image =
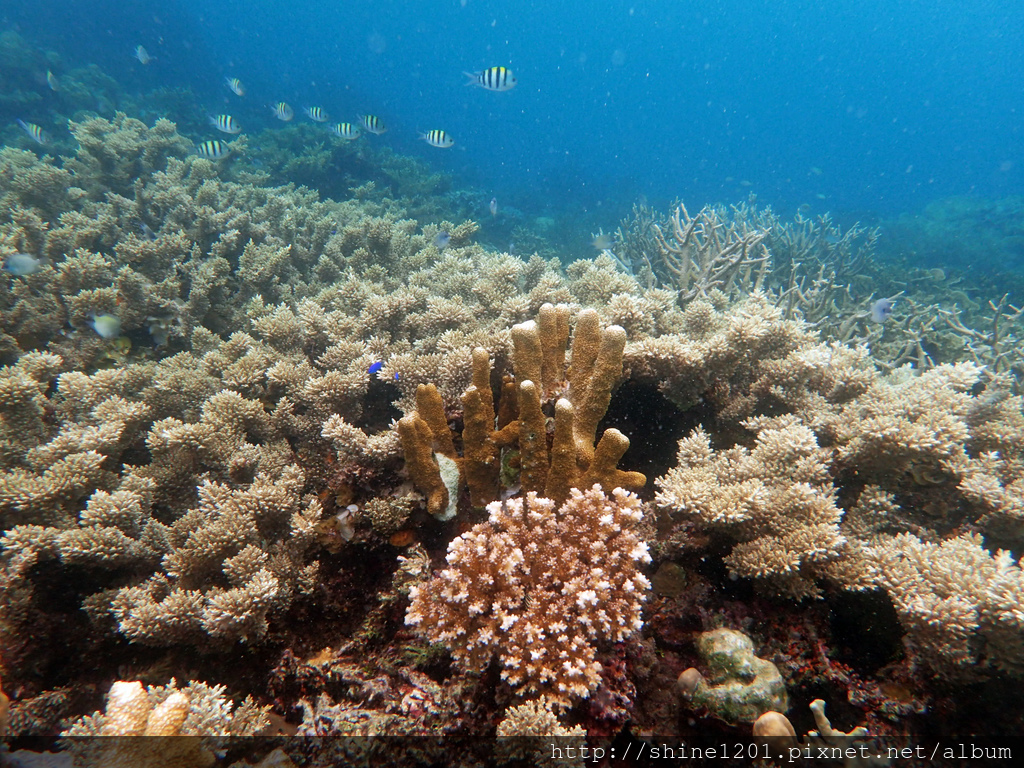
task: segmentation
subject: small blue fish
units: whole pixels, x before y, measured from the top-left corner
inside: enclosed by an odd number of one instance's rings
[[[891,299],[883,298],[876,301],[871,307],[870,314],[872,321],[878,323],[884,323],[891,317],[895,304]]]
[[[154,59],[142,45],[137,45],[134,51],[134,57],[143,65],[149,65]]]
[[[22,277],[34,274],[40,270],[44,263],[42,259],[38,259],[30,254],[20,253],[13,253],[3,258],[3,270],[12,276],[17,277]]]
[[[155,241],[158,237],[154,230],[148,226],[145,222],[140,222],[139,227],[140,232],[146,239],[151,241]]]
[[[383,367],[384,363],[381,361],[376,361],[370,365],[368,369],[368,373],[372,375],[378,373]]]
[[[433,245],[439,250],[443,250],[450,244],[451,236],[446,230],[440,230],[433,240]]]

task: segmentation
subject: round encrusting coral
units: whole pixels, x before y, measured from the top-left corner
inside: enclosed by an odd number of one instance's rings
[[[650,583],[638,567],[650,561],[647,545],[633,530],[643,515],[638,497],[617,487],[607,496],[597,484],[586,492],[573,488],[567,501],[557,510],[554,502],[530,492],[526,498],[488,504],[490,519],[454,540],[448,548],[447,567],[426,584],[412,588],[406,621],[428,640],[446,645],[459,665],[471,671],[482,670],[496,653],[503,667],[502,677],[524,694],[542,693],[561,706],[588,695],[600,682],[595,642],[624,640],[642,627],[641,611]]]
[[[700,634],[696,641],[697,649],[709,672],[709,677],[705,678],[693,669],[684,671],[677,682],[677,687],[682,697],[690,706],[706,708],[710,713],[730,723],[754,722],[767,711],[784,712],[788,709],[788,696],[784,681],[777,667],[770,661],[756,657],[751,639],[739,631],[722,628]]]

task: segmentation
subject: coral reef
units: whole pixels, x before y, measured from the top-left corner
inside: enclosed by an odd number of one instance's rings
[[[249,698],[236,708],[224,698],[224,687],[191,681],[180,690],[173,679],[168,686],[144,688],[141,682],[117,681],[111,686],[105,710],[82,718],[73,724],[63,734],[76,758],[82,764],[130,768],[165,766],[187,768],[215,765],[216,757],[199,736],[251,736],[268,725],[266,710],[260,708]]]
[[[546,304],[540,308],[539,323],[531,321],[511,328],[515,377],[504,378],[496,421],[489,354],[482,346],[472,350],[472,382],[461,397],[464,411],[463,456],[458,457],[438,390],[432,385],[417,388],[417,410],[397,422],[410,477],[427,498],[429,512],[442,521],[454,517],[460,479],[465,478],[474,506],[481,507],[498,498],[503,450],[514,448],[519,469],[519,484],[523,491],[541,493],[559,504],[567,498],[571,488],[595,485],[640,490],[647,482],[643,473],[618,471],[617,464],[629,446],[629,439],[616,429],[608,429],[595,446],[597,425],[606,412],[612,392],[621,375],[625,333],[618,325],[601,329],[598,313],[586,310],[579,315],[573,336],[570,373],[564,374],[566,346],[569,338],[569,307]],[[549,442],[543,406],[556,397],[553,433]]]
[[[725,451],[712,452],[708,435],[702,430],[679,442],[679,465],[657,481],[661,488],[657,503],[670,511],[698,517],[710,531],[725,529],[737,542],[725,560],[734,575],[770,581],[772,589],[797,598],[818,594],[814,579],[841,553],[845,541],[838,528],[842,513],[835,503],[834,491],[828,480],[827,451],[819,448],[812,430],[792,420],[783,419],[757,430],[756,446],[749,450],[742,446]]]
[[[798,217],[790,222],[752,204],[661,217],[640,207],[602,256],[571,262],[488,251],[477,241],[517,232],[548,257],[559,219],[517,212],[506,229],[465,219],[487,199],[392,151],[327,142],[308,125],[239,138],[232,160],[216,163],[195,154],[185,128],[104,108],[105,118],[72,110],[91,84],[108,92],[100,72],[62,68],[56,100],[72,119],[54,154],[39,157],[25,136],[0,151],[0,258],[21,260],[0,282],[0,628],[8,739],[34,748],[57,736],[154,731],[201,735],[250,733],[268,722],[310,736],[414,733],[432,762],[450,764],[459,750],[478,762],[492,734],[558,734],[589,743],[668,730],[684,739],[734,741],[741,716],[714,713],[710,692],[682,718],[673,683],[723,625],[757,636],[766,660],[753,675],[801,703],[819,695],[850,706],[841,719],[915,736],[935,736],[935,711],[950,736],[1020,729],[1012,714],[957,705],[1024,673],[1020,553],[1024,550],[1024,459],[1019,300],[1002,291],[988,302],[940,269],[895,272],[876,263],[877,231]],[[5,33],[0,40],[4,104],[30,104],[29,69],[61,62]],[[892,317],[878,324],[868,311],[877,296],[897,297]],[[204,764],[211,755],[187,747],[163,764]],[[336,762],[376,757],[347,743]],[[180,104],[188,94],[162,91],[149,104]],[[117,679],[106,711],[83,718]],[[821,740],[842,736],[815,710]],[[106,752],[104,764],[151,758]],[[233,711],[223,692],[252,697]],[[306,179],[337,200],[293,185]],[[274,760],[309,763],[296,752]],[[688,674],[695,691],[713,686]]]
[[[457,538],[449,546],[446,569],[429,582],[412,588],[406,622],[430,640],[447,645],[457,663],[469,670],[482,671],[496,654],[503,668],[501,677],[523,694],[543,694],[560,707],[587,696],[599,685],[601,665],[595,661],[597,642],[621,642],[641,629],[640,611],[650,583],[637,567],[649,561],[646,545],[633,531],[644,515],[637,497],[617,488],[608,496],[597,485],[584,492],[574,489],[561,507],[531,491],[523,498],[488,505],[489,520]]]
[[[518,761],[528,761],[533,764],[547,763],[565,768],[584,765],[583,759],[560,758],[552,753],[550,739],[558,739],[557,744],[567,742],[577,747],[585,746],[586,731],[579,726],[569,728],[561,724],[557,716],[552,710],[551,702],[543,699],[529,701],[510,707],[497,727],[498,751],[499,760],[504,763],[514,763]]]

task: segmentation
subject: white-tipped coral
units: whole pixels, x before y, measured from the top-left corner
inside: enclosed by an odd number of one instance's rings
[[[503,665],[502,677],[522,694],[542,693],[561,707],[586,696],[599,684],[600,665],[596,660],[598,642],[626,640],[642,627],[641,610],[650,584],[639,568],[650,561],[646,545],[634,531],[644,514],[637,497],[618,488],[607,495],[596,485],[585,492],[573,489],[569,499],[558,510],[553,502],[530,493],[526,498],[488,504],[489,519],[450,543],[446,568],[425,584],[411,588],[406,622],[428,640],[446,645],[459,665],[471,671],[481,671],[495,654]]]

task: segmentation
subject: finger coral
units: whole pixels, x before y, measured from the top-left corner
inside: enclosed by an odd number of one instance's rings
[[[602,328],[597,312],[585,309],[576,320],[571,349],[571,362],[566,369],[566,354],[569,337],[569,307],[546,304],[540,308],[539,320],[516,325],[511,332],[515,377],[506,377],[496,415],[488,350],[477,347],[472,353],[472,382],[461,397],[464,411],[463,456],[457,454],[439,393],[431,384],[417,389],[417,409],[397,423],[410,476],[428,499],[428,510],[441,520],[454,516],[460,478],[468,484],[473,504],[480,507],[498,497],[501,450],[512,446],[518,449],[519,480],[523,491],[541,493],[559,503],[569,497],[570,488],[598,485],[638,490],[647,483],[643,473],[621,471],[616,466],[630,444],[628,438],[616,429],[606,430],[595,446],[598,423],[606,413],[613,389],[621,378],[625,331],[617,326]],[[555,401],[551,441],[544,408]]]

